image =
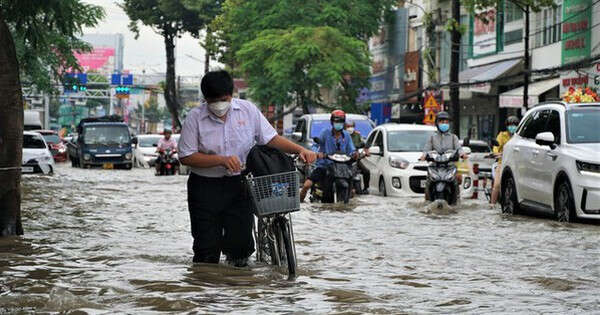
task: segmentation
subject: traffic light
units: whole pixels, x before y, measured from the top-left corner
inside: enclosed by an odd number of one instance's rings
[[[130,87],[124,86],[118,86],[115,88],[116,96],[119,98],[128,98],[131,92]]]
[[[87,86],[85,85],[80,85],[79,87],[79,91],[85,92],[86,90],[87,92]]]

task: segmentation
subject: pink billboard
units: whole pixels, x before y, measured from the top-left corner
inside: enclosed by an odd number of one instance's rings
[[[78,61],[84,72],[92,71],[102,73],[113,73],[115,66],[115,49],[108,47],[94,47],[92,51],[87,53],[82,53],[74,52],[74,55]]]

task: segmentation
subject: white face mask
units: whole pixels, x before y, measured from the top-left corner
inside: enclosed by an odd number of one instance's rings
[[[348,129],[347,127],[347,131],[349,134],[353,134],[355,130],[355,128],[353,127],[349,127]]]
[[[208,103],[208,108],[212,113],[218,117],[223,117],[228,111],[231,106],[231,102],[225,101],[218,101],[220,102]]]

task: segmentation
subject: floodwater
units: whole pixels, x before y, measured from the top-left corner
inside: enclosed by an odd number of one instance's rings
[[[443,211],[428,207],[417,199],[384,199],[378,196],[362,196],[348,205],[307,205],[293,216],[300,276],[294,281],[287,281],[283,270],[254,263],[250,268],[238,269],[223,265],[193,265],[184,176],[155,177],[151,170],[137,169],[132,171],[75,169],[61,164],[53,177],[25,176],[23,180],[23,221],[26,233],[23,237],[0,239],[0,314],[22,312],[111,314],[116,313],[207,313],[224,312],[247,313],[506,313],[596,313],[600,308],[599,296],[600,226],[592,224],[559,224],[551,219],[528,216],[506,216],[488,208],[483,201],[468,201],[456,208]]]

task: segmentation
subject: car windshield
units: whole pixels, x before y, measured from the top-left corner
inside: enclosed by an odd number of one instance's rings
[[[434,130],[414,130],[412,131],[392,131],[388,132],[387,137],[388,147],[388,151],[393,152],[419,152],[423,151],[425,145],[428,140],[435,132]]]
[[[571,110],[567,111],[567,138],[569,143],[600,143],[600,134],[597,129],[600,124],[600,105],[599,108],[590,108]]]
[[[313,120],[311,127],[311,133],[310,138],[319,137],[324,129],[330,128],[331,124],[329,120]],[[373,127],[370,121],[365,119],[353,120],[355,123],[355,129],[360,133],[362,137],[366,137],[371,131]]]
[[[58,135],[52,134],[46,134],[48,135],[43,135],[44,138],[47,143],[59,143],[60,141],[60,137],[59,139]]]
[[[117,145],[126,144],[130,142],[128,128],[125,126],[108,126],[89,126],[85,128],[84,139],[84,144],[97,144],[108,145],[115,144]]]
[[[42,137],[38,135],[24,135],[23,138],[23,148],[32,149],[45,149],[46,145]]]
[[[157,136],[158,137],[140,137],[139,139],[138,146],[141,147],[156,147],[159,140],[162,137]]]

